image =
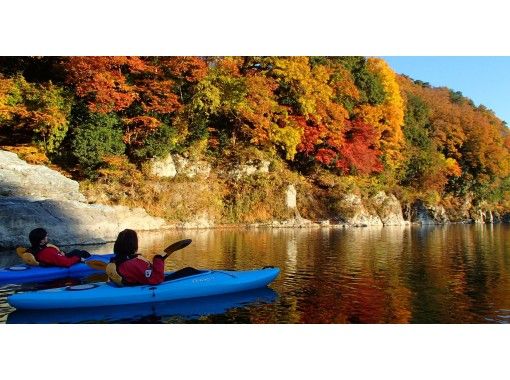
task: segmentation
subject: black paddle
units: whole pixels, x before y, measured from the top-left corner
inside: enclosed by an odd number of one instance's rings
[[[192,240],[190,239],[186,239],[179,241],[172,244],[163,250],[167,254],[163,256],[163,259],[165,259],[172,253],[176,251],[184,248],[191,244]]]
[[[166,253],[163,257],[163,259],[165,259],[172,253],[176,251],[184,248],[188,246],[192,241],[191,239],[186,239],[174,243],[164,249],[165,254]],[[84,262],[90,267],[97,270],[106,270],[106,267],[108,264],[100,260],[88,260]]]

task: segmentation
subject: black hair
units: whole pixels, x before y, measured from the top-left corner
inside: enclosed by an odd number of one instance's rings
[[[133,230],[129,229],[125,229],[119,233],[114,245],[115,262],[119,263],[126,260],[137,252],[138,248],[138,240],[137,233]]]
[[[40,247],[40,243],[47,235],[47,231],[43,228],[37,228],[32,230],[29,234],[29,238],[31,245],[33,249],[37,249]]]

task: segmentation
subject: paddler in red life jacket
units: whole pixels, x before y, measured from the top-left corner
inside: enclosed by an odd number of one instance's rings
[[[138,249],[138,239],[137,234],[134,230],[126,229],[119,233],[114,245],[114,256],[111,260],[107,268],[107,273],[111,280],[120,285],[145,285],[143,284],[156,285],[164,281],[164,258],[160,255],[155,255],[152,262],[148,259],[137,253]]]
[[[84,260],[86,258],[90,257],[90,252],[79,250],[74,250],[66,254],[57,247],[51,244],[48,244],[48,232],[43,228],[36,228],[29,233],[29,239],[32,247],[28,250],[39,264],[46,266],[69,267]]]

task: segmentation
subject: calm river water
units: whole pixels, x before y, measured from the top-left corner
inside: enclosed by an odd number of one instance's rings
[[[448,226],[327,229],[271,229],[175,231],[163,234],[141,234],[141,251],[161,252],[164,247],[177,240],[189,238],[194,240],[190,246],[173,254],[167,261],[167,271],[187,266],[215,269],[249,269],[272,265],[281,268],[281,273],[269,289],[229,296],[122,308],[106,308],[102,311],[74,310],[67,312],[27,312],[15,311],[6,304],[5,297],[14,292],[74,283],[68,280],[47,284],[7,285],[0,287],[0,323],[302,323],[505,323],[510,321],[510,225],[452,225]],[[12,265],[19,262],[14,252],[0,252],[0,266]],[[88,251],[101,253],[112,252],[112,243],[100,246],[87,247]],[[98,277],[79,280],[85,282],[98,281]]]

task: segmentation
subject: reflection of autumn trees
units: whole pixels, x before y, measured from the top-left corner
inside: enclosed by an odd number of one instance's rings
[[[245,269],[274,264],[282,269],[281,276],[270,286],[279,293],[279,299],[270,305],[254,306],[247,310],[232,311],[224,318],[253,323],[481,323],[500,318],[510,310],[508,295],[510,288],[510,242],[506,226],[475,226],[454,225],[442,227],[366,228],[340,230],[323,229],[311,230],[278,229],[274,230],[246,230],[186,231],[185,235],[168,235],[154,250],[161,249],[167,242],[190,237],[195,242],[183,252],[176,252],[169,261],[168,270],[190,265],[200,268],[226,268]]]
[[[509,304],[507,299],[508,285],[508,270],[503,263],[505,257],[504,242],[499,235],[487,231],[487,226],[475,226],[471,228],[463,226],[452,226],[444,228],[423,229],[412,235],[412,244],[423,248],[422,252],[415,252],[408,264],[409,268],[407,272],[409,288],[413,293],[413,322],[452,323],[475,323],[486,322],[485,316],[490,317],[494,305],[500,305],[505,309]],[[502,232],[499,225],[496,229]]]
[[[361,229],[356,231],[330,231],[322,234],[320,239],[298,240],[298,247],[306,246],[306,251],[321,252],[314,255],[302,253],[302,249],[298,251],[297,264],[297,272],[294,276],[297,282],[288,284],[299,287],[292,292],[294,296],[290,299],[298,299],[297,304],[293,304],[292,311],[294,315],[291,319],[301,323],[379,323],[383,322],[400,323],[408,322],[411,314],[409,303],[410,293],[400,279],[398,268],[394,267],[402,247],[402,230],[388,233],[381,229]],[[374,251],[374,242],[382,239],[388,239],[388,253]]]
[[[342,296],[339,303],[341,306],[340,311],[346,322],[373,323],[404,323],[409,322],[411,314],[410,303],[410,294],[406,284],[402,279],[401,269],[398,264],[403,253],[404,229],[399,228],[379,229],[378,233],[361,231],[355,234],[356,254],[351,254],[346,263],[349,273],[343,277],[343,285],[347,291]],[[345,249],[347,253],[351,247],[347,245]],[[379,242],[379,248],[375,242]]]
[[[194,243],[181,252],[174,253],[167,263],[167,270],[188,266],[222,269],[245,269],[274,265],[283,270],[271,287],[279,293],[279,299],[272,304],[253,306],[248,310],[235,310],[212,319],[219,322],[229,320],[244,323],[483,323],[502,319],[510,309],[510,266],[508,230],[505,226],[476,226],[452,225],[431,227],[396,227],[341,229],[305,229],[201,230],[169,233],[164,237],[154,235],[153,240],[141,234],[142,250],[159,252],[171,242],[185,238],[192,238]]]

